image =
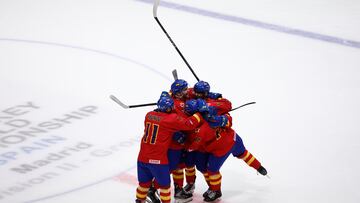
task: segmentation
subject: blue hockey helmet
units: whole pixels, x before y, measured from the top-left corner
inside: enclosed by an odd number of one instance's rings
[[[160,97],[160,98],[157,103],[158,110],[162,112],[169,112],[173,110],[174,106],[174,102],[172,98],[170,97]]]
[[[194,91],[196,94],[200,94],[206,96],[207,96],[210,90],[210,86],[208,82],[202,81],[198,81],[194,86]]]
[[[185,80],[181,79],[177,79],[172,83],[171,88],[171,92],[176,95],[176,94],[180,93],[188,88],[188,84]]]
[[[191,115],[197,112],[198,110],[197,100],[195,99],[189,99],[191,100],[187,100],[185,103],[185,105],[184,109],[185,113]]]

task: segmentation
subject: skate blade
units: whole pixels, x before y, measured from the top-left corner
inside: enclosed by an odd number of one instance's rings
[[[183,199],[175,199],[175,203],[187,203],[192,201],[193,200],[192,196],[191,198]]]
[[[208,203],[213,203],[221,201],[221,198],[219,198],[213,201],[204,201],[203,199],[203,202]]]
[[[155,202],[150,199],[152,198],[147,197],[145,201],[145,203],[153,203]]]
[[[268,179],[272,179],[271,178],[268,174],[264,176],[268,178]],[[261,175],[261,174],[257,172],[257,175]]]

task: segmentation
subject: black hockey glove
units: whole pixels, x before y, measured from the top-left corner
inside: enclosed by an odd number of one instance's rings
[[[186,140],[187,135],[184,133],[180,131],[178,131],[174,133],[173,136],[173,140],[180,144],[184,144]]]

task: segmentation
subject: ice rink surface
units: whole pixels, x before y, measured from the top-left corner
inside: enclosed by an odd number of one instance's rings
[[[152,17],[152,0],[61,0],[0,0],[0,203],[100,203],[134,202],[136,185],[136,160],[143,129],[144,114],[154,107],[123,109],[108,98],[112,93],[127,104],[155,103],[162,90],[169,90],[172,79],[171,71],[176,68],[180,77],[193,85],[196,80]],[[162,2],[158,10],[158,17],[200,79],[208,81],[213,92],[219,92],[232,101],[234,107],[254,100],[256,104],[233,111],[234,128],[243,139],[246,146],[268,170],[271,180],[259,175],[242,161],[229,156],[222,169],[223,179],[222,186],[223,194],[222,203],[301,203],[305,202],[356,203],[360,201],[360,165],[358,156],[360,152],[360,2],[353,0],[301,1],[269,0],[186,1],[172,0]],[[208,188],[198,171],[194,202],[202,202],[201,194]]]

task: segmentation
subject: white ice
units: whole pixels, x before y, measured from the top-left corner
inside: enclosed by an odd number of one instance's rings
[[[161,91],[168,90],[172,81],[171,71],[176,68],[180,78],[186,79],[192,86],[196,80],[170,42],[152,17],[152,4],[134,0],[31,0],[0,0],[0,203],[73,203],[84,202],[99,203],[134,202],[136,185],[136,161],[145,113],[154,107],[123,109],[108,98],[112,93],[127,104],[151,103],[156,101]],[[299,202],[356,203],[360,201],[360,165],[359,161],[360,149],[360,48],[324,41],[205,16],[179,9],[159,6],[158,17],[199,78],[209,82],[213,92],[219,92],[232,101],[234,107],[254,100],[256,104],[233,111],[234,127],[244,141],[245,145],[267,169],[271,179],[259,175],[242,161],[231,157],[225,163],[221,170],[223,177],[223,203],[278,203]],[[353,0],[333,0],[303,1],[267,0],[188,1],[172,0],[166,2],[256,21],[356,42],[360,42],[360,2]],[[201,194],[208,188],[198,172],[194,202],[202,202]],[[16,172],[12,169],[41,161],[42,166],[25,173]],[[62,153],[63,158],[49,161],[49,155]],[[46,131],[41,133],[23,133],[36,130]],[[37,108],[25,107],[29,102]],[[80,110],[92,108],[91,113]],[[74,112],[82,112],[74,118]]]

